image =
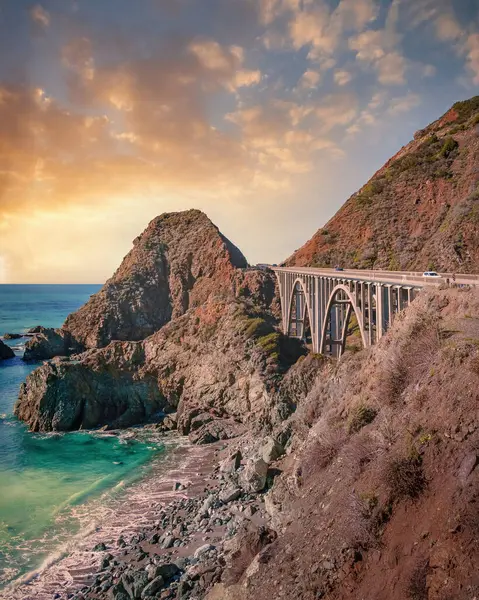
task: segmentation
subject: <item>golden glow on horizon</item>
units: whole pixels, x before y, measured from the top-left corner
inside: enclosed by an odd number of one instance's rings
[[[7,276],[6,261],[4,257],[0,255],[0,284],[8,283],[7,282]]]

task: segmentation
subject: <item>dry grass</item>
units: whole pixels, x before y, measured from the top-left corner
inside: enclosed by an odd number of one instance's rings
[[[408,386],[422,380],[430,371],[430,364],[440,347],[443,337],[437,316],[429,314],[421,307],[413,306],[408,309],[406,320],[398,319],[398,323],[392,329],[393,342],[379,367],[377,393],[377,399],[382,403],[394,404],[398,402]]]
[[[428,561],[425,560],[420,562],[412,572],[407,589],[407,597],[411,600],[428,600],[427,580],[427,576],[429,568]]]
[[[405,457],[396,457],[392,458],[387,462],[384,474],[384,478],[393,500],[400,500],[406,498],[417,498],[423,491],[426,485],[426,480],[423,469],[421,458],[418,456],[409,456]]]
[[[326,468],[334,459],[338,454],[345,441],[346,437],[345,432],[336,426],[326,427],[315,433],[313,440],[309,445],[306,452],[302,467],[303,476],[308,477],[308,475],[320,469]]]
[[[377,410],[371,407],[364,404],[359,404],[352,409],[349,414],[348,421],[348,429],[349,433],[357,432],[365,426],[371,423],[375,418],[377,414]]]

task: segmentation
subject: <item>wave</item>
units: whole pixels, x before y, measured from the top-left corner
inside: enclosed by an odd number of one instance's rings
[[[161,456],[161,460],[152,461],[146,469],[138,469],[90,502],[82,503],[79,494],[72,495],[64,504],[63,511],[59,510],[58,518],[62,519],[69,507],[72,516],[77,520],[80,531],[63,542],[43,560],[41,564],[13,581],[0,594],[0,598],[7,600],[26,600],[34,597],[38,600],[49,599],[58,591],[75,592],[84,585],[85,578],[95,578],[102,554],[92,553],[92,549],[97,543],[117,539],[121,535],[133,535],[139,528],[154,522],[157,518],[156,510],[166,501],[171,500],[173,481],[178,481],[179,474],[188,469],[193,470],[197,468],[197,453],[204,451],[204,447],[194,447],[192,452],[184,456],[177,456],[173,449],[180,449],[190,445],[187,439],[177,438],[165,441],[165,446],[171,449]],[[92,491],[92,487],[101,486],[106,478],[101,478],[82,492],[82,497]]]

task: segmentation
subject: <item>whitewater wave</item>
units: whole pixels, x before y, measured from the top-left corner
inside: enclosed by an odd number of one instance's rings
[[[172,499],[173,482],[180,481],[189,468],[196,468],[196,455],[204,450],[200,447],[194,447],[181,464],[174,450],[189,447],[187,438],[171,437],[162,441],[167,451],[143,469],[133,469],[129,475],[98,496],[87,502],[82,501],[101,487],[108,484],[107,477],[100,478],[85,490],[68,498],[57,510],[57,523],[74,519],[78,525],[78,533],[63,541],[46,557],[38,567],[17,578],[0,592],[0,598],[7,600],[29,600],[32,596],[37,600],[50,599],[58,591],[75,592],[95,577],[98,570],[101,554],[91,551],[98,542],[113,543],[121,536],[133,535],[138,529],[155,521],[157,513],[163,503]],[[36,540],[34,544],[41,544],[41,540]]]

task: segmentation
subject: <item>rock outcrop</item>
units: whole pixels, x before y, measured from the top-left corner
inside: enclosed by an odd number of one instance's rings
[[[153,220],[144,232],[134,242],[134,246],[111,279],[79,310],[68,317],[63,328],[85,349],[103,347],[113,340],[132,341],[141,340],[154,333],[171,320],[181,316],[190,308],[200,305],[212,294],[218,295],[231,293],[236,269],[247,266],[247,261],[238,249],[224,237],[203,212],[196,210],[164,214]]]
[[[4,344],[4,342],[0,340],[0,360],[11,359],[9,358],[14,358],[15,355],[14,352],[8,345]]]
[[[363,188],[349,199],[328,223],[286,261],[286,265],[331,267],[338,264],[345,268],[366,268],[423,271],[429,268],[447,272],[478,273],[479,267],[479,96],[468,101],[456,103],[446,115],[421,131],[377,172]]]
[[[30,374],[20,390],[19,400],[15,407],[15,414],[27,423],[32,431],[63,431],[92,428],[101,425],[110,425],[117,428],[148,421],[155,416],[158,418],[166,404],[153,378],[147,376],[140,379],[135,377],[136,368],[144,362],[144,353],[141,344],[133,342],[112,344],[108,352],[101,356],[93,351],[85,353],[83,360],[57,359],[44,364]]]
[[[231,437],[243,432],[245,423],[255,423],[259,427],[276,414],[275,391],[282,374],[306,350],[295,340],[289,340],[275,330],[276,320],[270,312],[259,312],[251,300],[225,299],[212,299],[179,317],[142,342],[112,342],[106,348],[90,350],[72,359],[57,359],[40,367],[29,375],[21,389],[14,413],[36,431],[63,430],[108,426],[117,428],[159,419],[158,411],[176,412],[175,423],[181,434],[190,434],[194,441],[204,443]]]
[[[34,360],[50,359],[59,356],[65,356],[82,350],[82,347],[73,339],[69,333],[61,329],[57,329],[38,327],[34,335],[25,345],[23,360],[27,361]]]

